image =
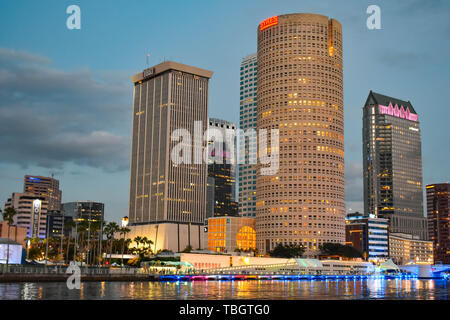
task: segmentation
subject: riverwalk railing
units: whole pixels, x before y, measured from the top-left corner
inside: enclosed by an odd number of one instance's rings
[[[69,266],[53,265],[9,265],[7,268],[6,265],[0,265],[0,274],[8,273],[19,274],[66,274]],[[110,268],[106,267],[79,267],[81,275],[93,275],[97,274],[102,275],[110,274]]]

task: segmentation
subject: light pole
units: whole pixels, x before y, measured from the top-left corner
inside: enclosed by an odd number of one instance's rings
[[[74,257],[73,259],[75,264],[76,262],[76,252],[78,241],[78,235],[77,231],[78,221],[79,220],[75,219],[75,231],[74,252]]]
[[[63,212],[62,219],[61,232],[60,239],[61,237],[60,246],[60,265],[64,264],[63,263],[63,241],[65,228],[64,227],[64,214]]]
[[[49,236],[48,238],[49,228],[49,215],[47,212],[46,219],[46,244],[45,261],[45,266],[47,266],[48,256],[48,242]]]
[[[91,216],[92,208],[92,204],[91,202],[90,212],[89,210],[88,225],[88,232],[87,247],[87,251],[86,262],[89,267],[89,263],[90,247],[90,228]]]

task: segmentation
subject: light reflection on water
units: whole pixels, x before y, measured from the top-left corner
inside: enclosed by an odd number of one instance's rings
[[[90,299],[129,299],[152,300],[177,299],[185,300],[196,299],[309,299],[317,300],[334,299],[443,299],[447,300],[450,290],[446,280],[366,279],[368,280],[331,280],[319,281],[315,280],[305,281],[279,280],[231,281],[157,282],[83,282],[80,290],[69,290],[64,282],[46,283],[0,283],[0,300],[12,299],[35,300],[44,299],[67,300]]]

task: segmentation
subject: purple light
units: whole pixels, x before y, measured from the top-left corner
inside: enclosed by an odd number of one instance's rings
[[[418,121],[418,115],[410,112],[409,108],[407,106],[406,111],[403,106],[403,105],[399,108],[397,104],[394,107],[391,102],[388,106],[379,105],[379,111],[381,114],[385,114],[405,119],[416,122]]]

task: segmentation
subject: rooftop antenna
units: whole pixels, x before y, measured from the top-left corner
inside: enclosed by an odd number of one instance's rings
[[[147,53],[146,56],[146,65],[148,69],[149,65],[150,53]]]

